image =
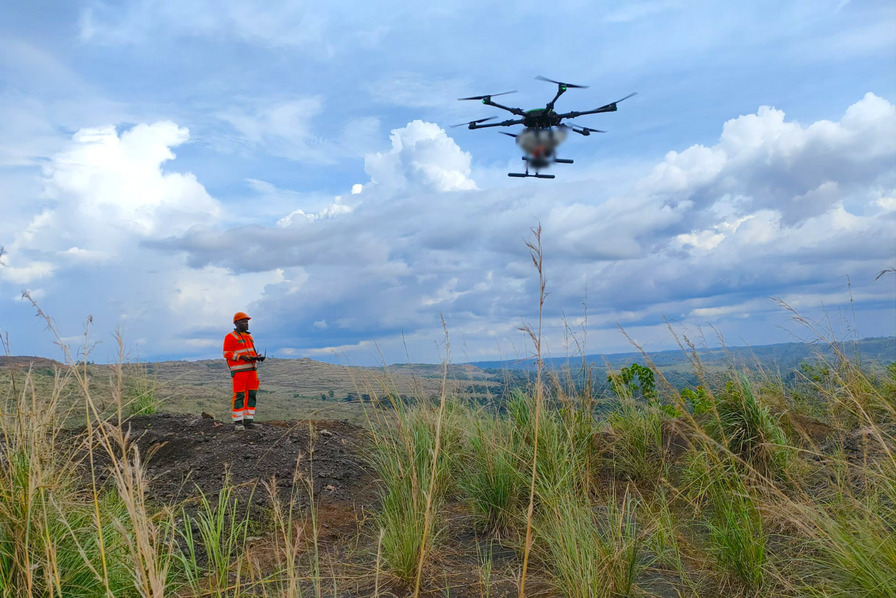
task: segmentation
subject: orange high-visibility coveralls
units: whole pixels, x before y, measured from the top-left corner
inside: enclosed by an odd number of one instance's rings
[[[256,362],[240,360],[241,356],[257,357],[253,340],[250,333],[235,330],[225,336],[223,347],[223,354],[231,373],[233,389],[232,406],[232,419],[235,424],[244,421],[253,421],[256,409],[257,392],[259,387],[259,381],[256,369]]]

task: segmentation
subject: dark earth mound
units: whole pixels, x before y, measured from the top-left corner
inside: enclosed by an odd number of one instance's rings
[[[369,434],[362,428],[343,421],[267,421],[241,432],[235,431],[231,423],[218,421],[207,416],[186,416],[179,414],[156,414],[129,419],[123,426],[138,449],[147,469],[149,498],[168,504],[176,504],[201,492],[209,497],[217,496],[228,475],[239,496],[246,498],[257,483],[254,496],[257,504],[269,503],[269,498],[260,483],[275,480],[281,498],[288,499],[293,490],[301,505],[307,502],[312,481],[316,503],[370,503],[376,500],[373,477],[361,456]],[[101,468],[108,462],[97,454]],[[296,471],[302,475],[295,485],[293,481]]]
[[[373,595],[379,586],[379,596],[410,596],[411,587],[384,574],[376,581],[377,531],[370,516],[379,506],[375,476],[365,459],[371,443],[368,430],[344,421],[264,421],[249,430],[236,433],[231,423],[203,416],[164,413],[130,418],[122,427],[137,448],[146,468],[149,500],[195,512],[199,491],[213,501],[228,479],[242,505],[252,498],[252,521],[269,514],[270,496],[262,483],[276,479],[277,493],[282,500],[296,499],[300,524],[308,529],[309,489],[313,488],[320,547],[327,570],[339,578],[339,596],[358,598]],[[516,596],[515,572],[519,555],[473,533],[469,516],[459,515],[446,529],[445,547],[431,554],[422,596],[432,598],[444,596],[447,587],[454,598],[476,598],[482,595],[478,570],[479,542],[486,543],[493,554],[496,578],[489,584],[491,597]],[[271,549],[271,533],[259,520],[258,536],[249,539],[249,554],[263,563]],[[102,449],[94,452],[98,479],[108,481],[110,460]],[[532,567],[530,585],[532,597],[554,595]],[[302,476],[294,483],[295,471]]]

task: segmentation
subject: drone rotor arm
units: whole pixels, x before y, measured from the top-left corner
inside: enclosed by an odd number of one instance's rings
[[[585,111],[575,111],[559,115],[558,116],[563,119],[574,118],[583,115],[618,111],[617,104],[638,94],[634,92],[625,97],[597,109]]]
[[[522,109],[518,108],[501,105],[494,102],[493,103],[490,99],[486,102],[484,101],[487,105],[495,107],[509,112],[515,115],[522,116],[526,113]]]
[[[575,132],[583,135],[587,136],[591,133],[606,133],[606,130],[600,130],[580,125],[576,123],[569,122],[562,125],[569,128]]]
[[[574,111],[558,115],[559,118],[563,119],[576,118],[583,115],[611,112],[617,111],[616,103],[612,103],[593,110],[581,111]]]
[[[509,120],[501,121],[501,122],[485,124],[471,123],[469,124],[469,128],[472,129],[487,128],[492,127],[511,126],[524,123],[524,119],[511,119]]]
[[[481,119],[479,119],[472,121],[461,123],[455,125],[451,125],[452,128],[466,126],[469,128],[475,128],[480,123],[497,118],[493,116],[494,117],[488,117]]]

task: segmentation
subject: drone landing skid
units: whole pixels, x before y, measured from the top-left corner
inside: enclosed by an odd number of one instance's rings
[[[533,178],[550,179],[554,179],[556,175],[550,174],[543,174],[535,173],[537,174],[521,173],[508,173],[508,177],[524,178],[528,177]]]
[[[529,174],[529,164],[533,162],[532,158],[523,155],[522,160],[526,162],[526,173],[508,173],[509,177],[524,178],[529,177],[533,178],[554,179],[556,175],[546,174],[541,174],[537,172],[537,169],[535,174]],[[569,164],[575,163],[572,159],[566,159],[554,158],[550,161],[554,163]],[[543,167],[547,165],[547,162],[540,161],[537,167]]]

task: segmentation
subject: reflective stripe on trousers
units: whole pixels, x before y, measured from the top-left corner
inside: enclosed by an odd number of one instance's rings
[[[259,387],[259,381],[255,370],[235,372],[232,378],[233,389],[232,406],[232,418],[233,422],[240,422],[244,420],[253,420],[256,409],[257,392]]]

